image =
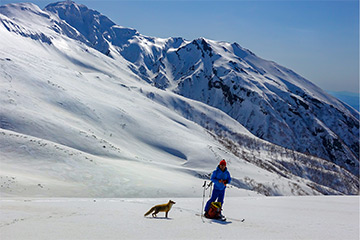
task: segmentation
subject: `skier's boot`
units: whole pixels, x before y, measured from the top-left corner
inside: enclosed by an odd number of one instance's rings
[[[221,211],[218,217],[218,220],[225,221],[226,221],[226,218],[222,213]]]

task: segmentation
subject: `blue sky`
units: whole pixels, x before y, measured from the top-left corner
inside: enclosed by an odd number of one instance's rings
[[[252,0],[210,1],[200,0],[101,0],[76,0],[78,4],[83,4],[104,14],[117,24],[122,26],[135,28],[143,35],[166,38],[171,37],[183,37],[190,40],[200,37],[238,43],[243,47],[248,48],[258,56],[268,60],[272,60],[295,71],[325,90],[359,92],[359,2],[355,0],[320,0],[316,1],[304,0]],[[43,8],[48,4],[57,1],[35,0],[28,0]],[[16,0],[11,1],[1,0],[1,5],[9,3],[24,2]]]

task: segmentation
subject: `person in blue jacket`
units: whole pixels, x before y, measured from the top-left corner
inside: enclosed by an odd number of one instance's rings
[[[205,207],[205,216],[206,216],[212,202],[215,202],[216,200],[221,203],[221,207],[223,205],[225,193],[226,185],[230,183],[231,181],[231,177],[229,172],[227,169],[226,165],[226,161],[223,159],[219,164],[216,170],[214,171],[213,172],[211,176],[211,180],[214,184],[214,186],[212,194]]]

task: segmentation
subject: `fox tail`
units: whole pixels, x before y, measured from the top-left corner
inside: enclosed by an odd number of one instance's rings
[[[150,214],[150,213],[154,211],[155,207],[152,207],[149,211],[144,214],[144,216],[146,216]]]

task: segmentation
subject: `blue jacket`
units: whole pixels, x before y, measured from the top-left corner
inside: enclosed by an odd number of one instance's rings
[[[221,170],[219,166],[218,166],[216,170],[212,172],[211,180],[214,184],[214,189],[219,190],[223,190],[227,187],[222,183],[218,181],[220,180],[224,180],[228,181],[225,183],[228,184],[231,182],[231,177],[229,172],[226,167],[224,171],[224,172]]]

